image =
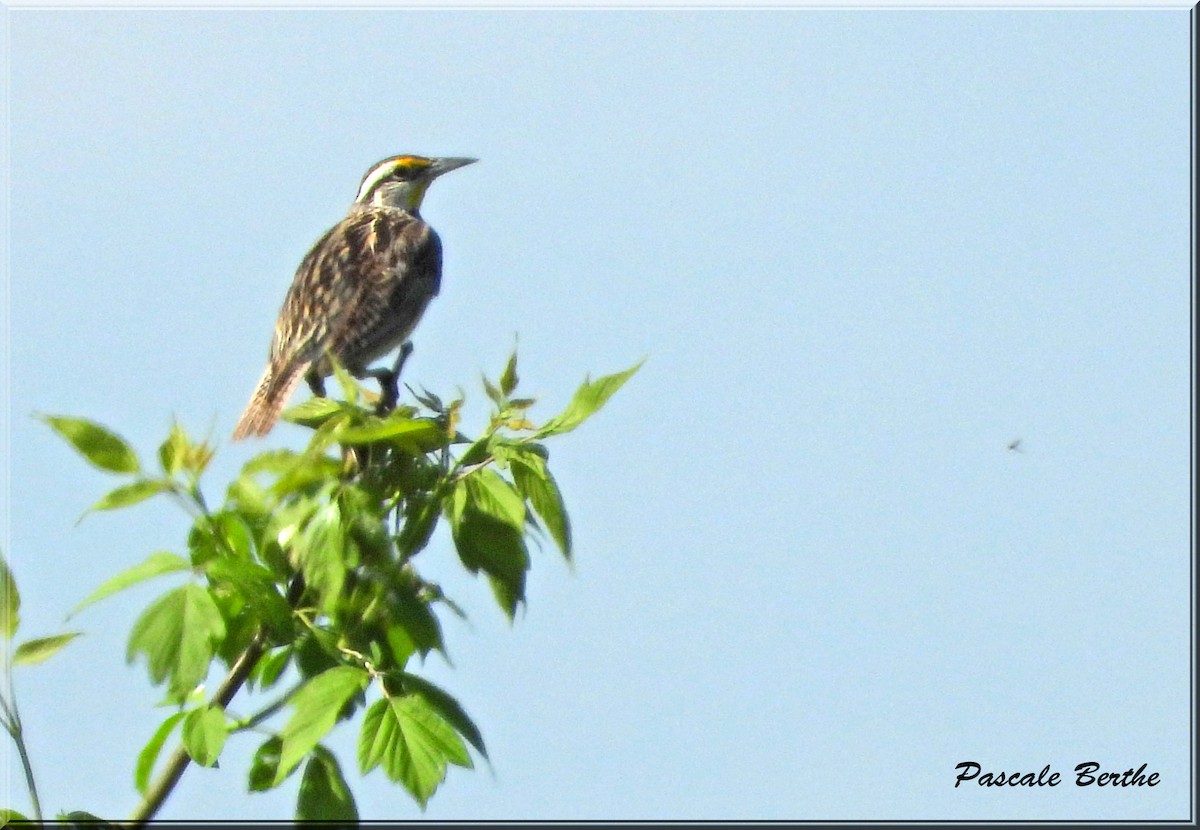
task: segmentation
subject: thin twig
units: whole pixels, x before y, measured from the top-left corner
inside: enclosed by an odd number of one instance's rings
[[[4,705],[4,711],[6,719],[5,727],[14,741],[23,768],[35,821],[40,823],[42,819],[42,809],[31,765],[23,735],[23,727],[20,719],[10,666],[8,681],[8,701],[0,700]]]
[[[143,826],[154,817],[174,788],[192,759],[182,743],[171,756],[161,774],[149,787],[145,796],[133,813],[127,826],[132,830]],[[236,695],[266,650],[266,632],[261,627],[251,641],[235,661],[226,677],[212,698],[210,705],[225,709]],[[304,583],[300,576],[295,576],[289,589],[287,600],[289,605],[296,606],[304,590]]]
[[[156,814],[172,791],[192,759],[182,743],[171,756],[162,772],[149,788],[145,796],[132,815],[128,827],[140,828]],[[265,633],[260,630],[237,659],[214,696],[211,705],[223,708],[232,700],[265,650]]]
[[[294,694],[305,686],[306,680],[300,680],[290,689],[273,702],[249,717],[245,718],[229,729],[230,733],[251,730],[278,712],[287,704]]]

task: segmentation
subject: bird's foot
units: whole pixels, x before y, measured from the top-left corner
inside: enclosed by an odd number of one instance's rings
[[[393,410],[398,402],[398,384],[401,371],[407,359],[414,349],[410,341],[406,341],[401,347],[396,361],[391,369],[375,369],[366,374],[377,379],[380,385],[380,400],[376,411],[377,415],[383,415]]]
[[[312,393],[316,397],[326,397],[326,392],[323,378],[313,370],[310,369],[305,375],[305,379]]]

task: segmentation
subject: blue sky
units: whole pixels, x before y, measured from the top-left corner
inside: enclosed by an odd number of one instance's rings
[[[426,673],[458,696],[485,733],[495,770],[453,771],[424,818],[1181,819],[1189,816],[1189,169],[1188,16],[1187,11],[16,11],[9,15],[10,130],[6,554],[23,589],[25,636],[51,632],[99,582],[157,549],[181,550],[187,520],[165,503],[74,522],[110,485],[30,416],[35,412],[74,414],[109,424],[149,455],[174,418],[222,443],[207,480],[212,498],[250,453],[303,441],[299,428],[280,427],[262,444],[230,445],[226,439],[262,368],[274,318],[299,258],[344,211],[368,165],[398,151],[481,158],[432,187],[424,211],[447,247],[443,288],[418,330],[406,377],[445,394],[468,391],[467,427],[486,417],[479,372],[497,373],[519,336],[523,387],[550,416],[583,378],[649,360],[595,421],[550,447],[577,534],[574,573],[548,550],[534,557],[527,612],[510,628],[482,583],[461,575],[442,532],[420,562],[470,613],[470,622],[445,621],[454,667],[431,659]],[[166,585],[157,583],[86,611],[70,623],[87,633],[59,657],[16,678],[45,805],[123,818],[135,804],[132,759],[164,715],[141,667],[124,665],[124,642],[136,612]],[[289,818],[296,779],[276,793],[244,795],[246,761],[257,739],[231,740],[219,770],[191,769],[160,818]],[[1145,762],[1163,778],[1157,788],[1018,790],[953,787],[955,764],[976,760],[989,770],[1070,770],[1091,759],[1119,772]],[[420,818],[419,808],[379,775],[351,779],[363,818]],[[330,741],[352,768],[352,729]],[[4,801],[27,808],[19,776]]]

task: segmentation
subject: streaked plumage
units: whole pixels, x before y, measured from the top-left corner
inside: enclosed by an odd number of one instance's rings
[[[427,185],[439,175],[475,161],[461,158],[431,159],[414,156],[396,156],[377,163],[365,175],[349,215],[320,238],[302,261],[285,299],[274,331],[267,368],[233,434],[234,440],[268,433],[296,386],[306,377],[315,385],[332,370],[326,353],[331,353],[354,375],[364,377],[370,363],[406,341],[440,286],[442,255],[439,236],[418,214]]]

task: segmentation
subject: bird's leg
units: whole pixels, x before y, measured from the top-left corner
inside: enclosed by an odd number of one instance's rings
[[[326,397],[326,393],[324,383],[324,379],[316,372],[315,368],[310,368],[306,374],[305,379],[312,393],[316,397]]]
[[[398,381],[404,364],[413,350],[412,341],[405,341],[401,347],[396,361],[391,369],[376,369],[365,373],[378,380],[380,385],[380,402],[376,413],[382,415],[394,409],[398,400]]]
[[[393,367],[392,372],[395,377],[393,383],[394,385],[398,380],[403,367],[414,348],[412,342],[406,340],[401,346],[397,359]]]

